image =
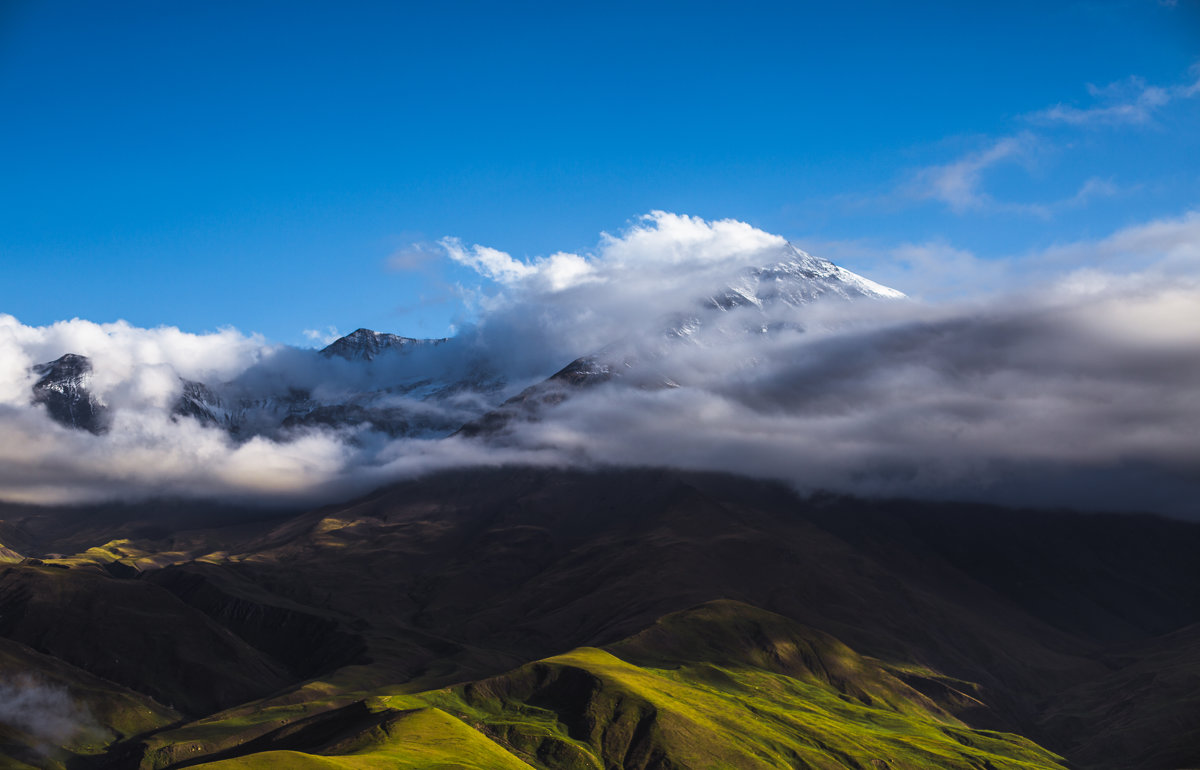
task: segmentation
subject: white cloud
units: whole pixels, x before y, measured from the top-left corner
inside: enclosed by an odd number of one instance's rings
[[[719,349],[679,346],[653,365],[684,386],[676,389],[593,388],[543,412],[537,421],[519,425],[510,438],[520,446],[557,446],[569,455],[617,465],[661,465],[733,472],[785,480],[806,489],[829,489],[851,493],[978,499],[1018,504],[1148,508],[1196,516],[1200,451],[1200,325],[1194,322],[1200,289],[1194,287],[1117,288],[1086,297],[1053,293],[1037,298],[1013,296],[957,307],[935,308],[909,304],[857,305],[845,318],[802,314],[807,331],[728,340]]]
[[[856,261],[876,279],[921,300],[940,302],[976,299],[1017,292],[1023,294],[1060,290],[1074,292],[1166,283],[1172,281],[1191,282],[1200,277],[1200,211],[1192,210],[1182,214],[1129,226],[1102,238],[1063,243],[1030,252],[986,258],[943,241],[907,243],[885,248],[873,244],[853,242],[832,242],[821,245],[821,250],[835,260]]]
[[[465,249],[459,239],[447,236],[438,243],[454,261],[472,268],[481,274],[501,284],[511,284],[537,274],[538,270],[535,266],[516,260],[506,253],[493,248],[477,245]]]
[[[1139,280],[1170,280],[1174,278],[1193,278],[1200,274],[1200,211],[1192,210],[1178,217],[1164,218],[1126,227],[1100,240],[1062,244],[1025,257],[1026,262],[1043,262],[1048,269],[1063,272],[1082,269],[1101,270]]]
[[[477,271],[481,275],[502,285],[530,290],[558,292],[589,282],[616,280],[638,271],[660,271],[666,268],[687,268],[752,259],[755,254],[785,245],[787,240],[736,220],[707,221],[697,217],[654,211],[637,219],[626,231],[616,236],[604,232],[596,252],[586,255],[560,252],[528,262],[517,260],[506,252],[480,245],[465,247],[458,238],[446,237],[439,242],[450,258]]]
[[[1200,324],[1200,211],[1131,226],[1100,239],[1070,243],[1004,260],[987,260],[947,243],[908,244],[887,252],[896,269],[873,276],[929,297],[955,299],[941,304],[900,302],[710,311],[719,319],[679,344],[654,335],[665,315],[695,312],[742,267],[770,261],[785,240],[741,222],[704,220],[656,211],[583,255],[559,253],[525,262],[493,249],[448,242],[447,250],[500,284],[477,321],[456,340],[367,375],[350,363],[278,346],[228,330],[209,335],[74,320],[37,328],[0,315],[0,497],[48,503],[173,494],[291,502],[337,499],[412,474],[461,465],[617,463],[728,470],[850,492],[977,497],[1015,502],[1125,505],[1142,494],[1146,506],[1187,513],[1183,501],[1200,499],[1193,471],[1200,458]],[[518,424],[506,445],[464,439],[396,440],[362,430],[313,430],[284,441],[260,437],[237,443],[220,430],[168,414],[182,376],[209,382],[231,380],[250,397],[291,385],[336,394],[385,385],[434,365],[464,371],[483,362],[509,377],[509,394],[552,373],[578,356],[649,339],[647,354],[613,385],[583,390],[529,424]],[[112,408],[112,428],[100,436],[61,427],[31,403],[29,365],[80,352],[96,361],[96,390]],[[442,406],[465,423],[491,403],[470,393]]]
[[[598,349],[636,330],[651,327],[666,314],[690,310],[706,297],[725,288],[739,268],[775,261],[787,240],[737,220],[713,220],[656,211],[637,219],[621,234],[603,233],[595,250],[584,255],[560,253],[522,263],[506,254],[480,245],[467,249],[449,238],[444,242],[451,258],[475,268],[483,276],[500,284],[501,294],[478,299],[482,315],[475,331],[490,350],[503,349],[510,366],[524,376],[553,372],[583,353]],[[475,258],[475,254],[487,254],[487,262]]]
[[[1032,135],[1026,134],[1001,138],[983,150],[969,154],[951,163],[929,167],[919,171],[910,187],[910,194],[918,198],[938,200],[957,213],[986,209],[996,205],[995,200],[981,189],[984,172],[998,164],[1020,160],[1029,161],[1035,141]]]
[[[178,375],[168,387],[176,389],[178,377],[201,381],[226,380],[270,354],[271,348],[261,337],[243,335],[232,328],[209,334],[190,334],[173,327],[139,328],[122,321],[105,325],[77,319],[40,327],[27,327],[10,315],[0,314],[0,349],[5,365],[0,368],[0,404],[21,404],[28,399],[28,386],[33,379],[28,367],[56,359],[66,353],[82,354],[92,359],[95,371],[92,390],[103,400],[134,406],[143,401],[159,405],[165,396],[164,366]]]
[[[1150,85],[1142,78],[1134,76],[1100,87],[1088,83],[1087,90],[1097,103],[1093,106],[1083,107],[1061,104],[1027,115],[1030,121],[1049,124],[1058,123],[1085,127],[1131,125],[1146,125],[1152,123],[1159,112],[1173,101],[1191,98],[1200,92],[1200,70],[1194,66],[1188,73],[1194,78],[1191,82],[1169,86]]]
[[[342,336],[339,332],[336,326],[330,325],[325,330],[307,329],[303,331],[303,335],[316,345],[322,347],[327,346]]]
[[[762,231],[744,222],[730,219],[707,221],[698,217],[655,211],[640,218],[630,229],[618,236],[603,234],[599,250],[594,259],[601,267],[611,270],[644,268],[651,265],[684,266],[717,262],[726,262],[732,258],[745,257],[787,244],[785,238]]]

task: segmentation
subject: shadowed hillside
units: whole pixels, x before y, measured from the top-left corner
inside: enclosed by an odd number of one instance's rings
[[[1195,694],[1187,626],[1200,620],[1200,526],[1147,516],[1086,515],[828,497],[799,498],[780,486],[733,477],[651,470],[582,472],[509,468],[440,474],[301,515],[106,542],[72,555],[0,567],[0,634],[30,656],[42,656],[183,713],[183,723],[149,723],[138,737],[123,729],[83,753],[71,767],[173,767],[220,759],[235,766],[265,766],[267,752],[301,752],[315,766],[370,767],[405,755],[388,736],[453,732],[465,751],[540,766],[858,766],[852,743],[893,766],[976,766],[961,751],[977,751],[995,766],[1055,766],[1054,751],[1081,767],[1171,767],[1200,758],[1194,734],[1179,725]],[[79,522],[78,512],[40,511],[38,522]]]

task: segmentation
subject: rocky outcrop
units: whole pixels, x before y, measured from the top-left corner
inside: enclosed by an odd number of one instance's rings
[[[92,363],[86,356],[68,353],[53,361],[34,366],[33,371],[41,377],[33,387],[33,402],[44,405],[50,416],[60,424],[98,434],[105,432],[107,425],[104,405],[92,395],[88,388],[92,378]]]

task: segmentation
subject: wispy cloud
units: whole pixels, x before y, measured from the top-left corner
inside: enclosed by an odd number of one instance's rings
[[[1020,253],[985,258],[941,239],[890,246],[867,242],[835,241],[817,244],[813,247],[831,258],[854,264],[876,279],[922,300],[936,302],[969,300],[1015,293],[1023,295],[1044,291],[1081,291],[1091,287],[1137,286],[1144,284],[1162,284],[1181,279],[1193,280],[1200,275],[1200,211],[1193,210],[1174,217],[1166,217],[1125,227],[1103,238],[1072,241]]]
[[[1151,85],[1137,75],[1100,87],[1088,83],[1087,89],[1094,102],[1091,106],[1082,107],[1061,103],[1025,116],[1030,122],[1045,124],[1066,124],[1083,127],[1138,125],[1151,124],[1160,111],[1174,101],[1191,98],[1200,93],[1200,66],[1193,66],[1189,72],[1189,82],[1166,86]]]
[[[1121,190],[1111,178],[1093,176],[1083,181],[1074,194],[1062,198],[1061,190],[1051,199],[1018,201],[999,199],[988,191],[988,177],[1000,167],[1017,164],[1032,172],[1038,170],[1045,157],[1070,148],[1049,129],[1056,126],[1079,130],[1108,126],[1154,126],[1170,105],[1200,96],[1200,67],[1200,62],[1189,69],[1187,77],[1183,82],[1170,85],[1152,85],[1136,75],[1103,86],[1087,85],[1093,104],[1082,106],[1062,103],[1022,116],[1026,126],[1037,126],[1006,136],[988,139],[981,147],[952,160],[918,169],[898,188],[892,197],[913,201],[934,201],[961,215],[973,213],[1006,213],[1032,216],[1048,219],[1063,210],[1085,206],[1100,198],[1117,195]]]
[[[1027,132],[1015,136],[1005,137],[994,141],[986,148],[966,155],[950,163],[928,167],[918,172],[906,189],[912,197],[935,200],[945,204],[956,213],[981,210],[996,207],[996,201],[982,189],[983,177],[986,171],[1000,164],[1019,161],[1030,162],[1036,140],[1032,134]]]
[[[443,251],[437,244],[424,241],[416,241],[406,244],[389,255],[386,261],[387,267],[392,270],[407,272],[424,270],[443,256]]]
[[[1098,177],[1091,177],[1084,182],[1075,194],[1060,203],[1062,207],[1084,206],[1094,199],[1117,196],[1122,190],[1110,179],[1105,179]]]
[[[336,326],[330,325],[325,330],[311,329],[303,330],[303,335],[316,345],[323,347],[328,345],[337,339],[342,336],[339,332]]]
[[[994,140],[984,148],[967,154],[949,163],[930,166],[917,171],[908,183],[901,187],[901,196],[911,199],[936,201],[945,205],[956,214],[991,212],[1005,212],[1047,218],[1062,210],[1086,205],[1093,200],[1118,194],[1120,188],[1110,179],[1092,177],[1084,181],[1075,193],[1067,197],[1045,202],[1026,202],[999,200],[985,190],[987,173],[997,167],[1008,164],[1017,164],[1029,169],[1036,169],[1039,154],[1047,147],[1047,141],[1030,132]]]
[[[1070,275],[1103,273],[1125,276],[1122,280],[1136,279],[1141,280],[1166,281],[1200,275],[1200,211],[1192,210],[1179,217],[1164,218],[1124,228],[1103,239],[1057,245],[1025,258],[1026,262],[1038,262],[1045,265],[1047,269]]]
[[[512,285],[533,281],[538,282],[554,290],[562,289],[592,279],[592,268],[586,259],[576,254],[565,252],[558,252],[530,263],[515,259],[508,253],[483,245],[464,246],[458,238],[447,237],[440,240],[439,244],[447,255],[456,262],[469,267],[490,279],[504,285]]]
[[[72,698],[65,688],[42,682],[29,675],[19,675],[8,681],[0,681],[0,724],[18,729],[34,740],[36,749],[46,756],[83,736],[98,741],[110,737],[94,720],[87,708]]]

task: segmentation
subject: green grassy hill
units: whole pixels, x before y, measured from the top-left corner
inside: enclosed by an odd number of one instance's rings
[[[935,672],[891,666],[858,654],[834,638],[774,614],[738,602],[717,601],[665,617],[644,632],[604,648],[583,648],[525,665],[501,675],[452,687],[413,693],[380,689],[366,695],[310,685],[306,697],[291,697],[224,714],[153,735],[139,765],[144,768],[428,768],[434,767],[571,769],[640,768],[1005,768],[1065,768],[1063,760],[1019,735],[970,728],[900,677],[939,678]]]

